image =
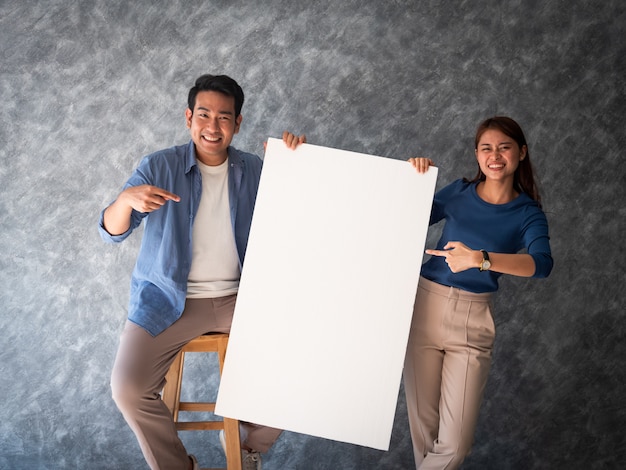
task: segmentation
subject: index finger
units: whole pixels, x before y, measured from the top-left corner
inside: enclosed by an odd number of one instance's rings
[[[172,200],[176,202],[180,202],[180,197],[177,195],[161,188],[155,187],[154,190],[154,194],[159,196],[166,200]]]
[[[444,250],[438,250],[428,249],[424,251],[426,252],[426,254],[445,257],[448,252]]]

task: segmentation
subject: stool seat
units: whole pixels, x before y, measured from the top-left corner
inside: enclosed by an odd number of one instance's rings
[[[239,425],[239,420],[226,418],[222,420],[208,420],[184,422],[178,421],[179,411],[194,412],[215,412],[215,402],[180,402],[185,353],[191,352],[208,353],[217,353],[219,361],[219,369],[221,374],[225,358],[229,335],[224,333],[213,333],[200,336],[187,343],[176,356],[166,375],[166,383],[162,392],[162,400],[171,411],[178,430],[184,431],[193,430],[203,430],[218,431],[223,430],[226,444],[226,456],[227,470],[242,470]]]

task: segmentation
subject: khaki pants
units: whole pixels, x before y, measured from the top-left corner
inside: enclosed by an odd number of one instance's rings
[[[165,382],[164,378],[173,360],[182,347],[193,338],[208,332],[229,333],[237,295],[213,299],[188,299],[183,314],[179,320],[154,338],[142,328],[128,320],[120,337],[120,342],[112,373],[111,384],[113,399],[136,436],[145,458],[151,469],[172,470],[187,470],[190,461],[187,452],[179,438],[170,412],[159,396]],[[242,445],[257,451],[266,452],[280,435],[282,430],[241,422]]]
[[[491,294],[476,294],[445,286],[420,278],[411,328],[404,371],[404,382],[410,427],[417,470],[450,469],[457,469],[471,449],[481,401],[491,363],[491,356],[495,335],[495,328],[491,313]]]

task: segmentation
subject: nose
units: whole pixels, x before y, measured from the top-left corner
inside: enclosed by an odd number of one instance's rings
[[[208,118],[207,126],[209,129],[210,130],[215,130],[219,128],[218,119],[216,118],[210,118],[209,120]]]

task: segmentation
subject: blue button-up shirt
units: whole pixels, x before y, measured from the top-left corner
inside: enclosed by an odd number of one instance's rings
[[[124,188],[146,184],[161,188],[180,196],[180,202],[168,201],[162,208],[150,213],[132,211],[130,228],[122,235],[110,235],[103,226],[104,209],[100,215],[99,231],[104,241],[116,243],[123,241],[145,219],[143,240],[132,275],[128,318],[155,336],[173,324],[182,314],[186,298],[188,277],[192,259],[192,228],[201,197],[202,187],[201,174],[197,166],[194,143],[187,144],[159,151],[145,157],[126,183]],[[231,221],[240,263],[243,264],[263,161],[257,156],[228,147],[228,184]]]

